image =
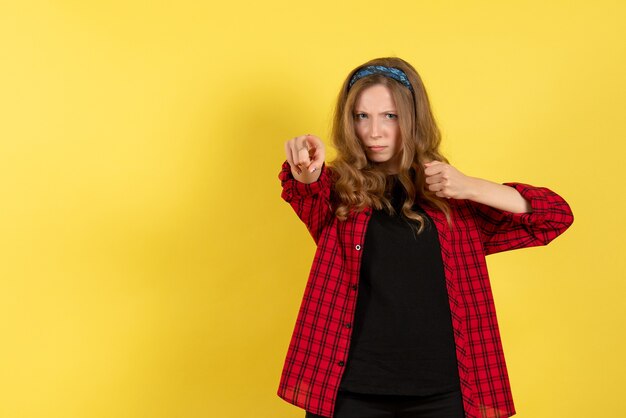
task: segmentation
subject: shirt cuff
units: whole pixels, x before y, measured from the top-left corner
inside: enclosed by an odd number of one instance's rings
[[[531,212],[527,213],[510,213],[511,218],[514,222],[529,225],[542,223],[546,220],[546,216],[549,212],[551,205],[551,196],[557,196],[548,189],[543,187],[536,187],[522,183],[512,182],[502,184],[515,188],[522,196],[526,200],[530,203],[531,208]]]

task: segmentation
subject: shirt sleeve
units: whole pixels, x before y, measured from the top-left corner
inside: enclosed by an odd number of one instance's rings
[[[573,222],[573,213],[565,200],[553,191],[543,187],[536,187],[521,183],[505,183],[503,184],[514,188],[530,203],[532,210],[528,213],[514,213],[496,209],[480,203],[469,201],[480,233],[486,254],[490,254],[520,248],[545,245],[564,232]]]
[[[321,172],[317,181],[309,184],[303,183],[297,180],[293,177],[289,163],[285,161],[278,176],[281,181],[282,189],[281,197],[290,204],[300,219],[304,222],[316,243],[319,239],[324,226],[328,223],[332,216],[332,211],[330,202],[331,182],[331,176],[328,169],[324,163],[321,168]]]

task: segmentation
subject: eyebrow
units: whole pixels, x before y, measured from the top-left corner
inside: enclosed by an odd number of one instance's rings
[[[388,110],[387,110],[380,112],[380,114],[395,113],[397,113],[397,111],[396,109],[390,110],[392,109]],[[354,113],[370,113],[363,110],[361,110],[355,109]]]

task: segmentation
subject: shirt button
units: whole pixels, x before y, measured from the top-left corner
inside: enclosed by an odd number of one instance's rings
[[[349,323],[345,323],[345,327],[349,329],[351,328],[351,324]]]
[[[339,366],[343,367],[344,366],[344,362],[343,361],[339,361],[338,364]]]
[[[355,247],[355,248],[357,251],[361,250],[361,245],[358,245],[358,243]]]
[[[352,290],[356,290],[355,291],[357,290],[357,285],[353,285],[351,286]]]

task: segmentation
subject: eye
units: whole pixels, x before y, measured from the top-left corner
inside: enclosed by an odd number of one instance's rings
[[[388,113],[384,116],[388,119],[397,119],[397,115],[392,113]]]
[[[360,112],[362,113],[358,113],[354,115],[355,119],[360,120],[367,119],[367,114]]]

